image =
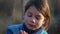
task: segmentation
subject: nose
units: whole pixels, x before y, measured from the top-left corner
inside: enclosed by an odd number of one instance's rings
[[[35,23],[35,19],[32,19],[31,22],[34,23]]]

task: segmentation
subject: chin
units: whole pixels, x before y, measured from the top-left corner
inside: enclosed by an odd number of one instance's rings
[[[29,28],[31,27],[27,28],[31,30],[36,30],[36,28]]]
[[[35,29],[29,29],[32,30],[37,30]]]

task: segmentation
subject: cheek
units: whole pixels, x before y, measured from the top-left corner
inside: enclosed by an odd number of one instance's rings
[[[42,26],[44,22],[43,21],[39,21],[37,24],[38,26]]]
[[[27,18],[28,17],[24,18],[24,22],[28,22],[30,20]]]

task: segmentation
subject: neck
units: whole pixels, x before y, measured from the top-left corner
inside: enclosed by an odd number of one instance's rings
[[[24,25],[24,30],[29,33],[31,33],[41,31],[39,30],[43,28],[42,27],[38,29],[34,30],[31,30],[27,28],[25,24]]]

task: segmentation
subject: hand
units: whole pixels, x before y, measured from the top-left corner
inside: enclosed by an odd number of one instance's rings
[[[26,31],[20,30],[19,34],[28,34]]]

